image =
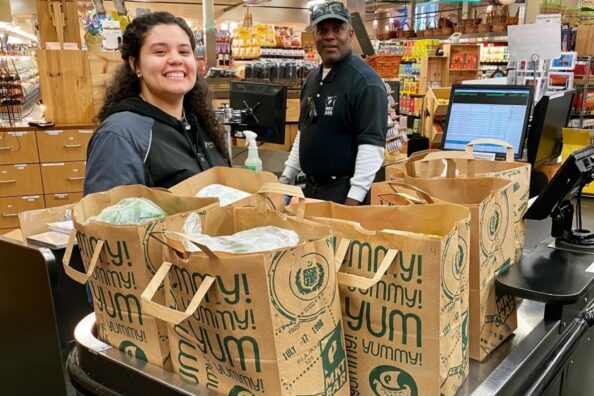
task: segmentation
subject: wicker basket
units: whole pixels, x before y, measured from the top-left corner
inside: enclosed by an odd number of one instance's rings
[[[467,13],[463,14],[462,14],[461,18],[458,19],[457,22],[454,27],[454,32],[460,33],[464,33],[464,25],[465,15],[467,18]]]
[[[507,25],[517,25],[519,21],[519,9],[518,9],[513,17],[512,16],[508,16],[507,21]]]
[[[400,30],[398,30],[397,37],[400,38],[409,38],[417,36],[411,24],[410,20],[406,20],[404,24],[402,25]],[[405,26],[408,27],[408,31],[404,29]]]
[[[476,17],[470,17],[469,15],[469,17],[463,20],[463,33],[467,34],[472,33],[477,33],[478,31],[478,25],[480,24],[481,20],[475,16]]]
[[[494,11],[491,22],[491,32],[502,32],[506,31],[507,27],[507,22],[509,17],[508,13],[509,13],[507,6],[503,6],[499,15],[496,10]]]
[[[421,25],[421,20],[417,20],[416,22],[417,22],[415,29],[416,35],[418,37],[423,37],[425,36],[425,32],[422,26]]]
[[[476,20],[478,21],[477,28],[477,32],[480,33],[486,33],[491,31],[491,15],[487,13],[482,13],[477,16]]]
[[[401,55],[389,54],[376,54],[378,55],[373,55],[367,58],[366,61],[378,74],[382,78],[394,79],[398,77],[399,72],[399,68],[401,60]]]
[[[428,21],[426,29],[426,36],[436,36],[440,34],[440,29],[438,25],[438,19],[439,18],[435,17],[433,18],[429,18]],[[429,26],[433,25],[433,27]]]
[[[446,35],[448,36],[454,33],[454,24],[450,18],[452,17],[450,16],[446,16],[444,17],[440,17],[438,22],[439,30],[441,35]]]

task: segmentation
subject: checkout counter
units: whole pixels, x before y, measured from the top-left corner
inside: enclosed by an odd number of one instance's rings
[[[76,394],[74,388],[82,394],[105,395],[144,394],[175,395],[216,395],[211,390],[185,382],[175,375],[151,364],[134,358],[98,340],[94,335],[94,316],[83,287],[66,277],[60,263],[64,251],[38,248],[0,236],[0,349],[2,356],[0,375],[7,379],[0,382],[0,394]],[[594,386],[594,376],[590,374],[594,359],[594,286],[594,254],[570,249],[553,249],[548,245],[555,241],[551,236],[551,225],[554,233],[560,221],[548,218],[541,220],[527,220],[525,251],[522,260],[496,279],[498,289],[518,296],[518,327],[513,336],[501,345],[483,362],[470,361],[469,375],[457,395],[590,395]],[[594,199],[581,199],[583,228],[594,229]],[[80,256],[72,258],[80,263]]]
[[[39,248],[0,236],[0,290],[1,302],[0,349],[2,353],[2,374],[7,380],[0,382],[0,394],[38,394],[75,395],[72,385],[83,394],[111,395],[130,394],[191,395],[216,395],[206,389],[189,384],[173,374],[151,364],[140,361],[96,339],[93,334],[94,318],[84,288],[67,277],[61,266],[62,251]],[[482,363],[471,360],[469,374],[458,395],[589,395],[594,387],[594,376],[590,375],[594,354],[594,331],[581,320],[581,313],[594,299],[594,289],[582,283],[584,291],[572,296],[562,295],[558,301],[545,302],[546,296],[537,300],[519,300],[518,327],[513,336],[500,346]],[[538,270],[549,275],[545,283],[559,291],[594,261],[594,255],[589,255],[576,265],[575,253],[563,252],[549,260],[543,259]],[[548,248],[551,220],[527,220],[526,255]],[[594,229],[594,198],[582,201],[585,226]],[[526,272],[521,262],[515,266]]]

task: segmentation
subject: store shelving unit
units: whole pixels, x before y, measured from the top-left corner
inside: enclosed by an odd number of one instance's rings
[[[442,126],[447,114],[448,107],[451,88],[447,87],[448,88],[433,88],[428,91],[424,103],[424,107],[422,123],[422,134],[429,139],[430,145],[433,147],[437,147],[440,145],[443,131]]]
[[[585,73],[581,79],[574,79],[574,85],[576,92],[577,100],[574,100],[574,106],[570,115],[569,127],[578,128],[594,128],[594,118],[590,119],[589,117],[594,116],[594,107],[590,109],[587,108],[588,96],[588,90],[594,87],[594,75],[592,72],[592,67],[594,67],[594,56],[578,57],[578,63],[585,65]],[[575,108],[575,104],[579,104],[580,108]]]
[[[39,75],[35,61],[31,56],[11,55],[1,55],[0,60],[0,123],[4,126],[14,126],[30,113],[38,100],[40,95],[39,88]]]
[[[419,93],[426,94],[427,89],[435,87],[444,87],[449,85],[448,61],[448,57],[444,56],[428,56],[421,59],[421,68]]]
[[[496,43],[483,44],[481,47],[480,72],[481,72],[480,78],[490,78],[496,72],[501,72],[501,74],[506,75],[506,71],[509,57],[507,43],[500,42]]]
[[[444,53],[448,58],[448,80],[450,84],[453,84],[465,80],[477,79],[480,71],[479,65],[481,49],[480,44],[455,44],[451,43],[443,45]]]

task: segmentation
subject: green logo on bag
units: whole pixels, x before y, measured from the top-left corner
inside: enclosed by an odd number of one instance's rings
[[[147,361],[148,360],[144,352],[136,345],[130,341],[124,341],[120,344],[119,349],[124,352],[128,355],[128,356],[143,360],[143,361]]]
[[[297,258],[295,250],[278,252],[273,258],[269,274],[272,302],[280,314],[291,320],[308,321],[313,320],[332,305],[337,293],[326,292],[329,280],[330,266],[328,260],[324,255],[317,253],[309,253]],[[312,303],[325,293],[328,301],[317,303]],[[328,252],[333,251],[328,248]]]
[[[462,348],[463,354],[465,357],[468,351],[469,330],[468,311],[467,311],[462,314],[463,317],[461,330],[462,328]]]
[[[325,395],[332,395],[347,382],[347,364],[345,356],[345,351],[343,343],[342,329],[339,323],[332,332],[320,341],[320,345],[325,384]]]
[[[455,264],[454,269],[455,267],[455,273],[459,275],[464,265],[465,255],[465,248],[460,244],[459,243],[458,248],[455,257]]]
[[[324,270],[322,266],[318,263],[310,263],[311,266],[308,268],[298,270],[295,277],[295,281],[297,290],[301,295],[308,295],[320,289],[324,281]]]
[[[254,394],[248,390],[241,386],[237,385],[230,390],[228,396],[254,396]]]
[[[369,377],[369,384],[375,396],[418,396],[418,392],[416,384],[412,376],[403,370],[393,366],[381,365],[372,370]]]
[[[146,225],[146,228],[143,242],[143,251],[145,259],[145,265],[150,274],[154,275],[158,269],[161,263],[157,263],[157,267],[152,261],[152,258],[150,253],[150,249],[151,243],[156,243],[151,236],[151,232],[154,231],[155,227],[158,222],[156,221]],[[160,257],[158,261],[163,261]]]
[[[489,257],[494,250],[498,249],[503,241],[508,237],[507,232],[508,227],[509,203],[507,194],[501,194],[500,199],[496,202],[490,203],[485,205],[481,205],[480,236],[480,245],[481,251],[484,256]]]
[[[442,275],[442,288],[447,297],[451,300],[460,300],[460,279],[466,268],[468,247],[466,241],[461,238],[457,238],[459,244],[452,244],[453,238],[449,237],[446,241],[442,261],[445,265],[441,265]],[[448,257],[452,257],[453,261],[451,264],[446,262]],[[451,249],[455,249],[455,252],[451,253]]]
[[[493,214],[489,220],[489,235],[490,239],[494,239],[495,236],[499,228],[500,222],[500,213],[496,211]]]

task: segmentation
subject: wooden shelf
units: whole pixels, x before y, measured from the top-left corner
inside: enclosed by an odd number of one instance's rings
[[[462,44],[482,42],[507,42],[508,40],[507,32],[487,32],[483,33],[476,33],[462,34],[460,38],[461,43],[454,43],[458,45]],[[383,41],[394,42],[408,40],[413,40],[436,39],[441,41],[445,41],[452,35],[438,35],[434,36],[429,36],[406,38],[396,38]]]
[[[451,72],[476,72],[482,70],[477,68],[467,69],[456,69],[452,68],[448,70]]]

